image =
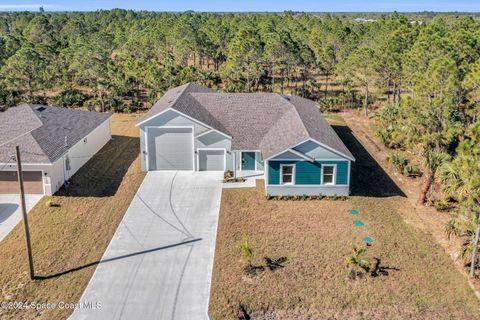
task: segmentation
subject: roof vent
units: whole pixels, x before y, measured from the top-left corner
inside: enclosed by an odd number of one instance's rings
[[[44,111],[45,110],[47,109],[43,106],[39,106],[41,107],[37,107],[36,110],[40,112]]]

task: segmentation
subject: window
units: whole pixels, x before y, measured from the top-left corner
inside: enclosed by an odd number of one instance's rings
[[[283,184],[293,184],[294,182],[294,165],[281,165],[281,179],[280,183]]]
[[[322,168],[322,184],[327,184],[327,185],[331,184],[335,184],[335,166],[333,165],[323,165]]]

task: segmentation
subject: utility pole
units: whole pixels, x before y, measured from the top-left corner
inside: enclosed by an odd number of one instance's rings
[[[19,146],[16,146],[17,171],[20,192],[21,206],[23,218],[25,232],[26,246],[28,258],[30,276],[31,280],[34,280],[34,271],[32,251],[31,247],[30,234],[27,215],[25,198],[25,194],[23,181],[22,166]]]

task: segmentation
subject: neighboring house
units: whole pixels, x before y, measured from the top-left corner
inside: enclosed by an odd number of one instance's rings
[[[266,193],[272,195],[317,195],[321,193],[325,195],[349,195],[351,161],[355,159],[331,127],[322,116],[317,105],[313,101],[295,96],[290,96],[271,93],[218,93],[213,90],[191,84],[187,84],[168,91],[152,108],[137,125],[140,129],[142,169],[146,171],[155,170],[190,170],[194,171],[211,170],[232,170],[239,173],[264,174]]]
[[[110,124],[111,114],[105,113],[90,112],[38,105],[23,104],[8,109],[4,112],[0,112],[0,194],[13,193],[18,193],[15,152],[15,145],[20,147],[26,193],[52,195],[81,167],[111,139],[111,129]]]

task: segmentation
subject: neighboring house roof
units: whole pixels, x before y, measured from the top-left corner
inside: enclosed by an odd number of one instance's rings
[[[261,150],[265,159],[275,155],[291,147],[307,140],[312,139],[326,147],[335,151],[354,161],[353,155],[349,151],[335,132],[322,116],[316,103],[310,100],[294,96],[289,96],[272,93],[219,93],[213,90],[190,83],[185,85],[169,90],[152,108],[138,124],[141,124],[170,108],[180,112],[232,137],[232,150]]]
[[[39,105],[22,104],[16,107],[9,108],[4,112],[0,112],[0,163],[7,163],[12,162],[12,158],[15,154],[15,146],[19,145],[21,150],[22,158],[22,162],[29,163],[53,163],[58,159],[71,147],[84,138],[97,127],[112,116],[108,113],[103,113],[91,112]]]

